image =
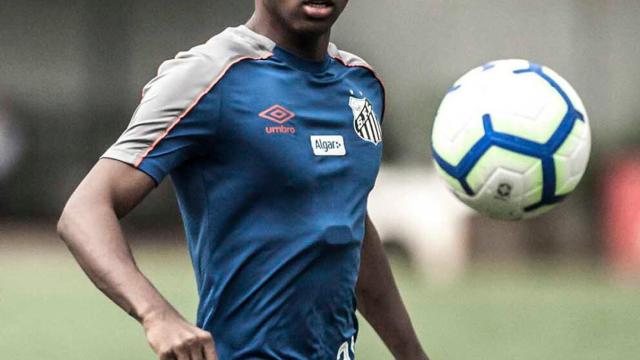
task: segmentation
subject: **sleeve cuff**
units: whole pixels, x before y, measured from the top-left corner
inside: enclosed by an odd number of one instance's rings
[[[152,178],[152,179],[157,187],[160,184],[166,175],[166,172],[152,161],[146,160],[137,166],[136,167],[137,160],[137,156],[128,152],[122,151],[114,148],[110,148],[100,157],[101,159],[105,158],[119,161],[127,164],[143,172]]]

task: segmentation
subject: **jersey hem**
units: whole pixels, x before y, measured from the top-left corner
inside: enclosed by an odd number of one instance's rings
[[[113,151],[109,151],[99,158],[101,159],[107,159],[117,161],[125,164],[131,166],[131,167],[144,173],[152,179],[156,188],[160,183],[161,181],[154,172],[148,169],[135,166],[135,161],[131,161],[126,158],[132,156],[128,154],[122,154],[121,152]]]
[[[136,154],[130,152],[124,151],[111,147],[99,158],[106,158],[119,161],[135,167],[136,159]]]

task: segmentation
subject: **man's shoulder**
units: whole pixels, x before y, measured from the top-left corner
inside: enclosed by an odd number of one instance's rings
[[[330,42],[328,51],[330,56],[337,60],[345,66],[348,67],[355,67],[364,68],[370,71],[373,76],[384,86],[382,81],[379,75],[373,67],[366,61],[361,57],[350,52],[339,49],[335,44],[331,43]]]
[[[372,71],[374,71],[373,67],[361,57],[357,55],[347,51],[339,49],[335,44],[331,43],[330,42],[328,51],[330,56],[342,63],[344,65],[350,67],[361,67],[369,69]]]
[[[246,26],[242,25],[237,27],[230,27],[218,34],[214,36],[205,43],[197,46],[186,52],[197,55],[211,62],[215,62],[224,61],[228,59],[247,58],[249,59],[253,58],[258,59],[268,57],[272,55],[272,51],[275,45],[271,40],[250,30]]]
[[[205,43],[196,46],[186,51],[181,51],[172,59],[163,62],[158,69],[158,78],[169,77],[176,79],[183,79],[187,78],[197,82],[207,79],[211,81],[223,76],[230,67],[243,60],[258,60],[270,57],[275,44],[270,40],[251,31],[244,26],[228,28],[214,36]]]

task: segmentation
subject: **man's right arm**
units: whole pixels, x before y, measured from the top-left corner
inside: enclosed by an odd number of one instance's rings
[[[81,183],[70,198],[62,214],[58,224],[58,232],[82,268],[95,285],[119,306],[143,325],[149,343],[160,359],[193,360],[211,360],[216,359],[214,344],[211,334],[196,327],[186,321],[165,299],[137,267],[129,246],[123,235],[119,220],[131,211],[156,186],[151,177],[129,165],[111,159],[101,159]]]

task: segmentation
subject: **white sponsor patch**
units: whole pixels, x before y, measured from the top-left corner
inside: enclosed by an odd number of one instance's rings
[[[310,136],[310,140],[314,155],[319,156],[342,156],[346,155],[346,149],[344,143],[343,137],[339,135],[323,135],[321,136]]]

